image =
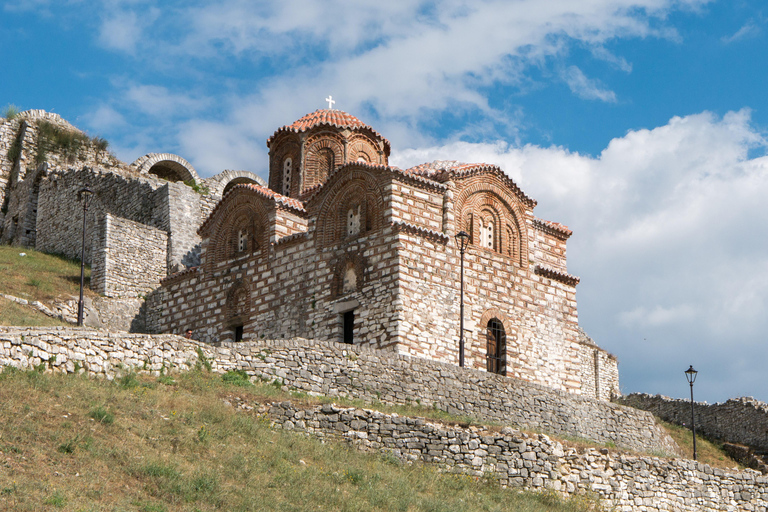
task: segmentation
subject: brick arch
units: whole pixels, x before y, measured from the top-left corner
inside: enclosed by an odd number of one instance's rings
[[[342,165],[344,161],[343,143],[340,137],[334,134],[323,133],[313,137],[307,141],[303,165],[301,167],[301,190],[303,191],[322,183],[326,180],[333,170]]]
[[[517,265],[523,266],[528,258],[528,235],[525,226],[525,210],[515,196],[507,191],[496,177],[492,175],[485,174],[471,178],[470,182],[460,189],[454,204],[457,222],[456,231],[465,230],[473,236],[473,243],[477,243],[479,216],[482,211],[494,211],[499,222],[495,227],[495,236],[498,244],[496,251],[507,256],[511,256]]]
[[[349,162],[356,162],[362,157],[367,163],[374,164],[384,164],[375,143],[370,139],[361,135],[356,135],[349,140],[347,153]]]
[[[233,190],[215,212],[216,220],[208,229],[208,261],[211,266],[233,258],[251,255],[263,249],[268,246],[268,233],[266,227],[268,212],[260,200],[247,188]],[[242,228],[248,233],[247,246],[244,251],[239,251],[237,245],[239,241],[239,232]]]
[[[251,308],[251,290],[247,281],[242,279],[236,279],[227,291],[226,300],[226,328],[236,324],[245,324],[250,316]]]
[[[364,284],[366,277],[365,270],[367,267],[367,262],[364,256],[358,251],[353,253],[348,253],[338,259],[334,267],[333,278],[331,292],[333,299],[357,292],[361,290]],[[345,293],[343,289],[345,273],[351,269],[355,272],[356,280],[355,290]]]
[[[184,182],[191,181],[197,183],[200,179],[199,175],[191,164],[180,156],[166,153],[150,153],[138,159],[131,164],[139,172],[143,174],[151,174],[167,180],[176,182],[180,181]]]
[[[282,182],[283,164],[286,158],[291,158],[293,163],[293,174],[290,195],[294,196],[298,194],[300,185],[301,151],[301,145],[297,136],[287,138],[282,138],[280,142],[270,153],[270,165],[269,188],[282,194]]]
[[[380,186],[374,175],[367,171],[360,169],[349,169],[341,175],[336,174],[327,186],[327,192],[322,200],[317,217],[315,235],[318,246],[328,246],[343,241],[346,237],[346,216],[349,209],[359,206],[361,211],[361,229],[358,236],[364,236],[368,233],[379,230],[383,223],[384,202]]]
[[[235,184],[246,183],[251,183],[266,186],[265,180],[253,172],[241,170],[226,170],[210,178],[203,180],[210,189],[212,196],[219,198],[223,197],[224,193],[229,191]]]

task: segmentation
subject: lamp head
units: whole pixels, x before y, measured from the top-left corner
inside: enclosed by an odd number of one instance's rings
[[[694,383],[698,372],[694,369],[692,365],[690,365],[689,369],[684,372],[689,383],[692,384]]]
[[[90,204],[94,192],[90,189],[89,185],[88,184],[78,192],[78,199],[83,203],[83,207],[86,211]]]
[[[468,246],[470,237],[468,233],[462,230],[455,235],[455,238],[461,252],[464,252]]]

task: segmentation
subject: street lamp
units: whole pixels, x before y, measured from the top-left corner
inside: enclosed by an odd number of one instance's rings
[[[460,272],[460,327],[459,350],[459,366],[464,367],[464,278],[464,255],[469,243],[469,234],[463,230],[455,235],[455,238],[460,251],[460,257],[461,261]]]
[[[78,313],[77,326],[83,326],[83,314],[84,304],[83,300],[84,278],[84,262],[85,244],[86,222],[86,213],[90,204],[94,192],[87,185],[78,192],[78,199],[82,202],[83,208],[83,222],[82,237],[81,260],[80,292],[78,306]]]
[[[689,369],[684,372],[688,381],[690,385],[691,395],[691,420],[693,436],[693,460],[696,460],[697,456],[696,441],[696,435],[694,413],[693,386],[698,372],[690,365]]]

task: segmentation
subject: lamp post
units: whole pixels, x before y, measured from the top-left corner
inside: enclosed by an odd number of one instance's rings
[[[460,251],[460,327],[459,350],[459,366],[464,367],[464,278],[464,255],[469,243],[469,234],[463,230],[455,235],[455,238]]]
[[[689,383],[691,392],[691,420],[693,436],[693,460],[697,460],[696,437],[695,422],[694,413],[693,386],[698,372],[690,365],[689,369],[684,372]]]
[[[86,214],[94,192],[87,185],[78,192],[78,196],[83,205],[83,223],[82,236],[81,259],[80,293],[79,297],[77,325],[82,327],[83,323],[83,314],[84,304],[83,300],[84,278],[84,262],[85,244],[86,222]]]

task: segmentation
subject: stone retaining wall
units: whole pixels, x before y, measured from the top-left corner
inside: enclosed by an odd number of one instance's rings
[[[418,460],[439,465],[446,470],[478,476],[492,476],[505,486],[533,489],[553,489],[567,495],[590,492],[600,495],[605,510],[634,511],[737,511],[768,511],[768,478],[755,471],[726,471],[689,460],[673,460],[612,454],[605,450],[589,449],[582,453],[569,449],[541,434],[534,436],[506,427],[499,432],[489,432],[474,428],[459,428],[413,418],[327,404],[308,409],[298,409],[288,401],[270,406],[268,415],[273,425],[289,430],[307,432],[320,437],[334,437],[346,439],[363,450],[382,451],[408,461]]]
[[[162,366],[188,368],[196,363],[198,348],[210,361],[214,371],[243,370],[252,376],[269,380],[277,379],[295,389],[332,396],[344,396],[393,404],[419,404],[438,408],[455,415],[466,415],[561,435],[581,437],[626,448],[649,452],[677,453],[679,449],[648,413],[606,402],[577,396],[530,383],[485,372],[369,348],[326,342],[297,339],[224,344],[215,347],[172,335],[116,334],[90,330],[64,328],[58,329],[10,328],[0,328],[0,364],[29,368],[57,357],[49,366],[60,371],[73,371],[75,359],[89,374],[113,376],[121,371],[117,365],[142,371],[145,361],[152,363],[146,368],[157,372]]]
[[[768,404],[748,397],[730,399],[723,403],[710,404],[698,402],[694,403],[696,431],[704,435],[729,442],[745,444],[760,452],[768,453]],[[680,425],[689,425],[691,420],[691,405],[689,400],[671,398],[659,395],[654,396],[642,393],[634,393],[625,397],[617,398],[617,402],[629,406],[648,411],[666,421]]]

